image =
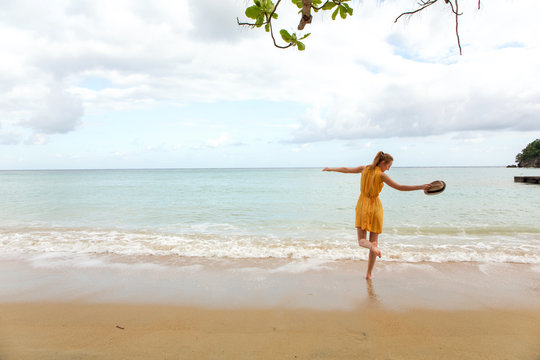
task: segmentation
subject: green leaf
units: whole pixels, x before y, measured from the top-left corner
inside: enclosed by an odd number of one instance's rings
[[[332,20],[335,20],[340,8],[341,7],[337,7],[335,11],[333,12],[332,16]]]
[[[274,5],[272,1],[268,0],[268,1],[266,5],[266,11],[267,13],[271,13],[273,11],[274,7]]]
[[[272,16],[273,19],[277,19],[278,18],[278,14],[276,13],[275,12]]]
[[[302,0],[292,0],[292,3],[296,5],[298,8],[302,8],[303,7]]]
[[[325,4],[322,8],[324,10],[330,10],[336,6],[337,5],[333,2],[329,2]]]
[[[262,7],[261,6],[260,0],[254,0],[254,4],[258,7]]]
[[[353,9],[347,4],[343,4],[343,5],[346,9],[348,14],[352,16],[353,14]]]
[[[257,19],[256,18],[255,26],[257,27],[261,27],[263,25],[265,18],[264,19],[264,14],[261,13]]]
[[[299,39],[300,40],[302,40],[308,37],[311,33],[308,33],[306,34]]]
[[[280,29],[280,34],[283,40],[288,43],[291,43],[292,38],[290,34],[289,34],[287,30],[283,29],[281,31]]]
[[[255,6],[248,7],[245,12],[245,15],[249,18],[253,19],[257,19],[259,16],[261,12],[261,9],[258,7],[254,5]]]
[[[304,43],[303,43],[299,41],[297,42],[298,50],[301,51],[305,50],[305,46]]]
[[[270,25],[268,22],[265,26],[265,31],[268,32],[270,31]]]
[[[344,6],[340,6],[339,9],[340,15],[342,19],[345,19],[347,15],[347,11],[345,7]]]

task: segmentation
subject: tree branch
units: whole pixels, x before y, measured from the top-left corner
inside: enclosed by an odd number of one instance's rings
[[[327,3],[331,1],[332,0],[327,0],[326,2],[319,7],[312,6],[313,9],[316,10],[320,10],[325,6],[326,6]]]
[[[282,0],[278,0],[275,5],[272,12],[270,14],[266,14],[265,13],[266,21],[258,25],[266,25],[268,24],[272,40],[273,40],[274,46],[283,49],[287,48],[293,45],[290,42],[288,45],[284,46],[278,45],[275,39],[273,32],[272,22],[272,18],[278,7],[281,1]],[[241,26],[249,26],[253,28],[258,24],[254,23],[240,23],[238,17],[237,18],[237,24]]]
[[[278,0],[273,10],[270,14],[270,15],[266,17],[267,21],[259,25],[263,25],[270,24],[271,22],[272,17],[276,11],[281,1],[282,0]],[[256,23],[240,23],[238,17],[237,18],[237,24],[241,26],[249,26],[253,27],[257,25]]]
[[[462,55],[462,49],[459,34],[459,16],[463,14],[459,12],[459,5],[458,0],[452,0],[456,2],[455,3],[455,9],[454,4],[451,0],[444,0],[446,4],[450,6],[451,11],[455,16],[455,29],[458,46],[460,55]],[[408,15],[410,16],[417,13],[438,2],[440,0],[420,0],[418,3],[420,7],[413,11],[405,12],[400,15],[395,19],[394,24],[403,16]],[[480,0],[478,0],[478,7],[480,8]]]
[[[292,44],[292,43],[287,44],[289,45],[284,46],[278,45],[276,41],[273,33],[273,29],[271,21],[271,15],[269,20],[267,20],[269,25],[271,37],[273,41],[275,47],[282,49],[285,49],[293,45]],[[277,9],[277,3],[274,9],[274,12],[276,7]],[[279,5],[279,0],[278,3]]]
[[[300,20],[300,22],[298,26],[298,30],[303,30],[306,24],[311,23],[312,19],[311,10],[312,4],[312,0],[302,0],[303,7],[302,10],[302,16]]]
[[[238,17],[236,18],[237,20],[237,24],[240,26],[247,26],[254,27],[257,25],[254,23],[240,23]],[[265,23],[262,24],[265,25]]]
[[[270,13],[269,18],[271,22],[272,17],[276,11],[281,1],[282,0],[278,0],[275,5],[273,11]]]
[[[458,13],[458,3],[457,1],[459,0],[455,0],[456,2],[456,7],[454,11],[454,8],[453,3],[449,0],[445,0],[446,3],[450,5],[451,9],[452,12],[456,15],[462,15],[462,13]]]
[[[346,0],[327,0],[326,2],[319,7],[313,6],[312,4],[312,8],[315,10],[321,10],[327,3],[332,2],[336,4],[337,5],[341,5],[344,1],[348,1]]]
[[[298,26],[298,30],[303,30],[306,24],[310,24],[312,21],[311,9],[317,11],[325,8],[330,2],[333,5],[323,10],[329,10],[337,5],[338,7],[342,6],[338,11],[344,11],[352,16],[352,9],[346,4],[342,5],[346,0],[327,0],[319,7],[313,5],[313,0],[302,0],[301,18]],[[273,31],[272,20],[275,13],[282,0],[277,1],[270,15],[264,10],[265,21],[260,23],[240,22],[237,16],[237,24],[241,26],[260,27],[264,24],[268,33],[270,32],[274,46],[282,49],[290,47],[297,44],[295,34],[288,45],[282,46],[277,44]],[[450,10],[455,16],[455,31],[460,54],[462,56],[462,48],[459,33],[459,16],[463,15],[459,11],[459,0],[444,0],[444,2],[450,6]],[[400,18],[404,16],[411,16],[422,11],[438,2],[440,0],[418,0],[418,9],[401,13],[394,21],[396,24]],[[304,50],[305,46],[299,41],[298,43],[299,50]],[[478,10],[481,6],[481,0],[478,0]],[[347,14],[341,13],[342,17],[345,18]],[[259,15],[257,21],[263,20]],[[299,1],[297,0],[293,2],[298,5]],[[333,19],[338,10],[333,13]],[[283,39],[286,39],[285,35],[282,35]],[[297,40],[301,40],[307,36]],[[300,49],[300,45],[303,47]]]
[[[428,0],[426,1],[421,1],[418,3],[422,6],[418,9],[413,11],[407,12],[405,12],[400,15],[395,19],[394,23],[398,23],[396,22],[403,16],[412,15],[417,13],[434,4],[439,0]]]
[[[458,28],[459,23],[458,20],[458,16],[461,15],[458,11],[458,0],[455,0],[456,5],[455,14],[455,26],[457,41],[459,49],[460,55],[462,55],[462,49],[460,41],[459,33]],[[453,11],[453,8],[452,9]]]

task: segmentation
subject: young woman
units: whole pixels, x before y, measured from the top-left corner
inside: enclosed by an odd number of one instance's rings
[[[355,227],[357,228],[358,242],[360,246],[370,249],[366,279],[370,280],[372,276],[372,272],[377,256],[381,258],[381,253],[378,247],[378,235],[382,232],[383,218],[383,210],[381,202],[379,198],[379,194],[383,187],[384,183],[395,189],[402,191],[423,190],[428,190],[431,186],[430,184],[416,185],[401,185],[392,180],[385,172],[392,166],[393,161],[393,157],[389,154],[379,151],[371,164],[366,166],[351,167],[353,168],[342,167],[332,168],[327,167],[322,170],[356,174],[361,173],[361,191],[356,208],[356,214]],[[367,232],[371,233],[367,241]]]

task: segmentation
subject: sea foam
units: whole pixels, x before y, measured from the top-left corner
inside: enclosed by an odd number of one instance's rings
[[[201,258],[218,259],[256,259],[265,258],[288,259],[311,259],[315,261],[354,260],[367,260],[368,250],[359,247],[353,234],[343,238],[313,239],[298,237],[284,237],[241,234],[212,234],[208,232],[175,234],[144,231],[133,231],[113,229],[105,230],[70,228],[29,228],[0,232],[0,254],[28,254],[45,257],[57,254],[79,254],[125,256],[148,256]],[[480,235],[462,237],[458,235],[417,236],[405,235],[380,236],[379,245],[385,261],[418,263],[419,262],[484,262],[540,264],[540,243],[534,234],[522,233],[510,240],[503,236],[494,236]]]

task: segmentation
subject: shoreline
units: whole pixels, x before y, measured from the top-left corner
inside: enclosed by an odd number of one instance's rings
[[[534,300],[540,298],[540,264],[484,263],[405,263],[378,261],[375,267],[373,281],[365,281],[366,261],[338,261],[279,259],[214,259],[169,257],[159,258],[146,257],[86,256],[56,258],[41,256],[24,259],[0,258],[0,280],[3,285],[0,303],[43,302],[121,303],[126,304],[152,304],[230,309],[251,307],[262,308],[282,307],[296,309],[302,308],[324,310],[353,310],[361,304],[374,299],[385,309],[404,310],[419,308],[439,310],[479,310],[487,308],[505,309],[509,306],[520,309],[540,309],[540,303]]]

